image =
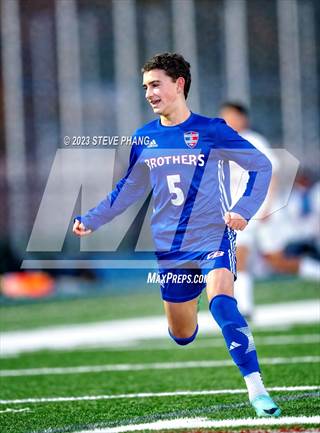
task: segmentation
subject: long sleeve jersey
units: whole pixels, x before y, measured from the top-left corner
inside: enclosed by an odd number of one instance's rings
[[[152,189],[153,193],[153,210],[151,225],[156,251],[177,251],[181,250],[210,251],[217,236],[218,228],[225,227],[223,217],[226,211],[236,212],[249,221],[257,211],[263,202],[267,192],[272,172],[272,166],[268,158],[226,124],[224,120],[217,118],[208,118],[192,112],[187,120],[175,126],[163,126],[160,120],[155,120],[138,129],[133,137],[133,141],[127,173],[117,184],[114,190],[94,208],[88,211],[81,219],[86,228],[95,230],[121,213]],[[234,161],[248,171],[248,180],[245,192],[231,208],[229,161]]]

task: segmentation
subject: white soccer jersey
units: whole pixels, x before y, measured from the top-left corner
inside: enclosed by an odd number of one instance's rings
[[[230,184],[232,200],[232,204],[236,203],[243,194],[248,180],[248,172],[235,162],[231,160],[230,165]],[[279,163],[272,150],[267,140],[263,136],[256,132],[248,129],[240,132],[241,136],[252,144],[257,149],[268,157],[272,164],[273,174],[275,174],[279,167]]]

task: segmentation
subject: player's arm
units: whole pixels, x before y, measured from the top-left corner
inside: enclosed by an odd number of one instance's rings
[[[114,190],[107,195],[97,206],[91,209],[83,216],[79,216],[74,219],[73,232],[77,235],[82,236],[87,235],[96,230],[102,225],[110,221],[115,217],[123,212],[131,205],[144,196],[149,184],[149,179],[147,169],[142,163],[139,163],[139,159],[141,152],[137,151],[136,146],[133,146],[131,150],[129,165],[126,175],[118,182]]]
[[[222,120],[218,119],[215,129],[216,141],[218,145],[218,151],[221,158],[228,161],[232,160],[248,171],[249,178],[244,193],[230,211],[226,213],[225,218],[226,223],[233,229],[241,230],[246,226],[248,221],[254,216],[264,201],[268,190],[272,174],[272,165],[269,159],[262,153],[230,127]]]

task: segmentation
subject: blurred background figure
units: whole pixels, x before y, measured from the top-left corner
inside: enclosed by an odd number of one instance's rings
[[[262,253],[265,244],[259,237],[261,225],[268,225],[270,211],[272,202],[275,198],[276,188],[276,174],[279,168],[279,164],[269,145],[267,139],[260,134],[250,129],[248,108],[244,105],[238,102],[229,101],[222,104],[219,115],[230,126],[269,158],[273,167],[273,174],[267,196],[264,203],[258,213],[249,224],[244,231],[237,232],[237,280],[235,284],[235,295],[241,312],[248,317],[251,317],[253,313],[253,283],[252,264],[250,261],[250,254],[256,251],[257,245]],[[230,169],[232,207],[243,194],[245,190],[248,177],[247,171],[234,162],[230,162]]]
[[[275,273],[297,275],[301,278],[316,281],[320,281],[320,182],[313,182],[313,177],[311,173],[306,170],[300,170],[297,175],[293,187],[288,204],[280,211],[272,214],[268,221],[270,229],[269,233],[262,227],[262,234],[268,246],[264,252],[264,258],[271,268]],[[265,238],[268,236],[272,238],[272,243]],[[276,232],[276,236],[271,235]]]
[[[235,294],[241,311],[248,317],[252,317],[254,306],[254,270],[259,256],[263,258],[267,266],[264,270],[276,274],[296,275],[302,278],[315,281],[320,281],[320,232],[319,228],[320,214],[320,182],[314,182],[312,174],[307,170],[300,169],[294,183],[287,206],[282,207],[276,203],[283,203],[281,188],[277,188],[277,175],[280,165],[276,156],[265,137],[250,129],[249,115],[248,108],[239,102],[229,102],[222,104],[219,115],[234,129],[257,148],[268,156],[273,165],[273,175],[266,200],[257,214],[244,231],[237,233],[237,264],[238,276],[235,286]],[[233,206],[244,192],[248,178],[247,172],[235,163],[230,163],[230,170],[232,201]],[[276,212],[271,211],[278,208]]]
[[[81,213],[81,207],[88,208],[87,201],[93,199],[89,176],[87,186],[80,185],[80,179],[93,151],[98,150],[110,160],[115,170],[99,182],[94,182],[94,194],[102,198],[108,190],[106,182],[121,177],[127,165],[130,146],[93,146],[92,137],[130,136],[137,126],[149,122],[153,116],[146,104],[138,72],[145,59],[158,52],[170,51],[179,52],[192,64],[192,85],[189,99],[191,110],[209,116],[218,111],[221,101],[230,100],[241,101],[250,108],[250,120],[269,141],[273,149],[286,149],[295,159],[296,166],[292,167],[281,159],[277,189],[277,195],[287,184],[290,192],[299,162],[308,171],[319,173],[320,148],[319,99],[319,59],[320,33],[315,25],[320,19],[320,2],[316,0],[200,0],[116,0],[112,1],[90,0],[0,0],[0,301],[9,302],[14,292],[14,302],[35,296],[47,298],[118,294],[118,288],[129,285],[125,274],[113,268],[114,251],[103,246],[106,238],[115,244],[121,239],[117,253],[122,260],[151,257],[150,250],[136,242],[138,234],[151,206],[147,202],[138,216],[139,209],[133,207],[110,232],[97,237],[98,248],[82,252],[78,241],[70,233],[73,215]],[[300,198],[307,197],[312,206],[306,206],[293,231],[296,236],[309,230],[309,245],[316,223],[309,223],[316,210],[316,187],[310,187],[318,178],[310,178],[308,187],[296,183],[287,209],[274,216],[275,220],[283,215],[285,229],[265,236],[263,252],[273,273],[311,274],[304,259],[316,260],[316,253],[286,246],[297,240],[287,233],[286,212],[296,212]],[[59,234],[44,227],[37,246],[33,242],[37,217],[55,197],[65,212],[49,212],[51,224],[58,228]],[[50,174],[55,166],[68,176],[79,180],[79,185],[68,194],[65,185],[47,201]],[[145,270],[135,269],[136,275],[131,281],[130,294],[157,292],[158,287],[146,283]],[[242,135],[249,134],[247,112],[224,107],[225,113],[237,120]],[[84,164],[60,164],[60,155],[87,152]],[[251,131],[247,138],[258,147],[257,140],[266,146],[264,139]],[[14,278],[6,274],[25,273],[37,270],[40,274]],[[259,238],[265,228],[272,226],[269,220],[259,222]],[[98,269],[92,269],[92,259],[107,261]],[[63,139],[70,137],[78,138],[71,144]],[[81,266],[74,266],[76,260],[83,260]],[[46,287],[42,292],[38,290],[38,284]],[[244,264],[249,259],[244,252]],[[288,194],[282,208],[288,203]]]

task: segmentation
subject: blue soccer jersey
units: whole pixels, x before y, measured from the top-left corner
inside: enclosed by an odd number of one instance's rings
[[[218,249],[225,232],[225,224],[223,218],[226,211],[237,212],[249,221],[257,211],[263,202],[266,195],[271,177],[272,167],[268,158],[232,129],[221,119],[212,119],[192,113],[187,120],[176,126],[163,126],[158,118],[136,131],[131,151],[129,166],[125,177],[120,180],[113,191],[94,208],[81,218],[85,228],[94,230],[111,220],[152,189],[154,210],[151,221],[152,232],[156,250],[160,254],[164,252],[178,252],[214,251]],[[233,160],[249,172],[249,178],[245,192],[236,204],[231,208],[229,160]],[[137,144],[142,137],[146,145]]]

